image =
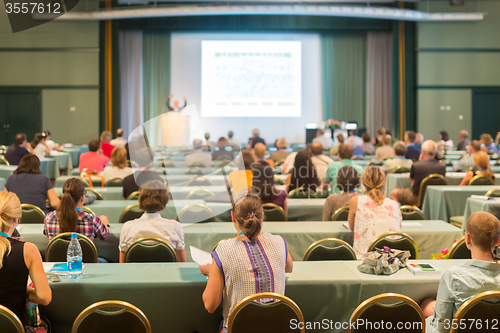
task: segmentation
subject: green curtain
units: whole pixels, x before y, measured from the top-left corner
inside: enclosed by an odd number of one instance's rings
[[[144,123],[167,111],[166,101],[170,92],[170,55],[171,51],[170,40],[170,33],[166,31],[143,31],[143,88],[144,110]],[[159,121],[152,121],[146,125],[146,131],[150,144],[159,144],[160,139],[159,130]]]
[[[321,33],[322,93],[323,121],[331,118],[342,121],[356,121],[361,128],[365,127],[366,111],[366,57],[367,49],[366,32],[360,33]]]

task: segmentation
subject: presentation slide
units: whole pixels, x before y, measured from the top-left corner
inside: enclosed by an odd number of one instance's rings
[[[301,117],[301,41],[229,41],[203,40],[201,47],[201,117]]]

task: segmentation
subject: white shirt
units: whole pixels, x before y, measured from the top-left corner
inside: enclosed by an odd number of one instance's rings
[[[318,179],[321,179],[320,180],[324,178],[329,165],[330,164],[335,162],[329,157],[325,155],[321,154],[322,155],[317,155],[312,157],[312,161],[317,173]]]
[[[119,147],[124,148],[126,144],[128,141],[120,137],[121,138],[117,138],[110,141],[110,144],[116,147]]]
[[[47,148],[46,144],[38,143],[36,147],[33,150],[33,154],[35,155],[41,160],[43,159],[45,155],[44,155]]]
[[[322,136],[320,136],[313,139],[313,142],[318,142],[322,145],[324,149],[328,149],[333,146],[333,139],[330,137]]]
[[[185,246],[184,239],[184,234],[180,223],[174,220],[165,219],[158,213],[144,213],[141,218],[126,222],[124,225],[120,235],[119,250],[121,252],[126,252],[134,241],[141,238],[159,238],[169,243],[176,250],[184,250]]]
[[[120,178],[124,178],[133,173],[134,172],[132,168],[128,167],[121,169],[115,166],[108,166],[103,169],[103,174],[104,180],[106,183],[109,179],[118,177]]]
[[[55,143],[53,140],[45,140],[46,144],[49,148],[52,151],[55,147],[56,144]]]
[[[406,159],[403,157],[396,157],[391,159],[387,159],[384,163],[382,167],[382,171],[387,172],[392,170],[400,166],[405,167],[411,168],[413,161],[410,159]]]

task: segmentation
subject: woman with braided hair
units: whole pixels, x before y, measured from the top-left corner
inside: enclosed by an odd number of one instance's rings
[[[348,220],[350,229],[354,232],[354,243],[353,248],[358,258],[362,255],[366,253],[369,245],[375,238],[384,233],[393,231],[400,232],[401,228],[402,218],[399,206],[397,202],[385,197],[383,192],[383,188],[386,183],[386,178],[384,173],[378,166],[369,166],[365,170],[361,178],[361,182],[367,194],[359,196],[354,196],[351,200]]]
[[[203,294],[203,300],[205,307],[209,313],[213,313],[223,300],[223,321],[219,332],[226,332],[229,315],[234,306],[243,299],[256,293],[271,292],[284,295],[285,290],[285,272],[292,272],[293,262],[287,248],[287,244],[284,238],[280,236],[261,231],[264,214],[261,199],[256,195],[242,190],[235,199],[234,209],[231,214],[233,223],[236,230],[237,236],[220,243],[212,253],[212,263],[200,266],[200,273],[209,276],[206,288]]]

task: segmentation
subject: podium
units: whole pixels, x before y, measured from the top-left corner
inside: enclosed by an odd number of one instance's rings
[[[190,127],[189,123],[190,117],[176,112],[169,112],[160,116],[160,120],[161,146],[189,146],[189,137]]]

